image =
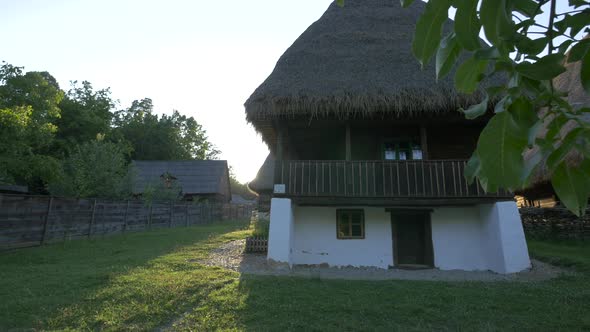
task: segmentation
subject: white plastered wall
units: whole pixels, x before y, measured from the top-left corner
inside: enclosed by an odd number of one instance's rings
[[[432,237],[435,263],[435,267],[445,270],[489,270],[500,273],[514,273],[530,268],[530,262],[526,242],[519,213],[515,202],[509,201],[469,207],[459,207],[439,208],[434,210],[431,216],[432,226]]]
[[[292,259],[291,248],[293,244],[294,232],[293,233],[294,225],[293,207],[290,199],[282,198],[272,198],[271,203],[269,235],[268,249],[267,258],[279,262],[283,262],[291,265],[293,264]]]
[[[385,268],[393,264],[390,215],[384,208],[361,207],[365,214],[365,239],[337,239],[336,224],[336,207],[306,207],[294,206],[295,219],[294,226],[294,239],[292,251],[293,264],[327,264],[331,266],[371,266]],[[356,208],[354,207],[340,207],[344,208]]]
[[[371,266],[383,268],[393,265],[393,246],[390,213],[383,208],[371,207],[357,207],[365,210],[365,238],[341,240],[336,237],[336,207],[305,207],[293,205],[290,199],[280,199],[274,198],[271,203],[271,219],[268,258],[277,261],[291,264],[327,264],[331,266]],[[490,270],[500,273],[509,273],[518,272],[531,267],[519,213],[514,202],[499,202],[476,206],[434,208],[431,215],[432,237],[435,267],[445,270]]]

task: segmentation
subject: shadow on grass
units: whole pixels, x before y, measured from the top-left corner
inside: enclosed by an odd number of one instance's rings
[[[191,278],[197,277],[215,283],[216,272],[206,276],[191,274],[184,275],[183,271],[191,268],[189,261],[207,254],[216,236],[246,228],[248,223],[238,222],[226,222],[217,224],[134,233],[93,240],[79,240],[66,243],[0,253],[0,330],[15,328],[56,329],[65,328],[86,329],[142,327],[141,321],[159,323],[158,318],[170,313],[170,307],[179,305],[174,299],[176,292],[197,291],[191,284]],[[243,236],[242,232],[238,232],[233,236]],[[187,296],[179,296],[179,300],[184,300]]]
[[[285,330],[419,330],[585,330],[590,329],[590,316],[586,315],[590,304],[590,279],[587,273],[582,273],[576,277],[563,277],[548,281],[523,283],[505,282],[441,282],[419,281],[358,281],[307,279],[300,278],[241,275],[239,280],[230,281],[222,287],[209,292],[199,305],[181,316],[169,327],[174,330]],[[552,252],[556,257],[564,251],[570,253],[570,248],[555,247]]]
[[[124,239],[108,239],[98,242],[68,244],[68,248],[51,247],[19,252],[0,258],[3,267],[9,264],[10,272],[0,271],[2,305],[0,330],[12,327],[20,328],[110,330],[310,330],[581,330],[590,329],[590,318],[587,314],[590,292],[588,274],[536,283],[512,283],[397,281],[356,281],[247,276],[220,268],[204,266],[199,263],[214,248],[227,241],[245,238],[252,230],[240,230],[245,224],[224,224],[130,235]],[[561,250],[572,255],[571,247],[546,249],[559,257]]]

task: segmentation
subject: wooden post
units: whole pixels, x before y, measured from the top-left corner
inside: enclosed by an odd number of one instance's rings
[[[427,135],[426,127],[422,126],[420,128],[420,139],[422,154],[422,158],[423,160],[427,160],[429,159],[428,154]]]
[[[148,215],[147,225],[147,229],[151,229],[152,217],[152,211],[153,203],[150,203]]]
[[[130,205],[129,199],[128,201],[127,199],[126,206],[124,217],[124,222],[122,232],[124,233],[126,231],[127,225],[128,212]]]
[[[168,227],[171,228],[172,226],[172,222],[174,214],[174,203],[173,200],[170,206],[169,220],[169,224]]]
[[[49,218],[52,207],[53,201],[53,197],[50,197],[48,204],[47,211],[44,222],[42,238],[41,243],[42,245],[45,244],[46,240],[47,240],[48,226]]]
[[[284,145],[284,131],[281,125],[278,122],[274,124],[277,130],[277,142],[275,160],[280,161],[284,160],[284,149],[283,151]]]
[[[346,149],[345,154],[346,157],[344,158],[348,161],[350,161],[352,159],[351,152],[351,132],[350,123],[347,122],[346,126],[345,145]]]
[[[186,227],[190,226],[189,225],[189,206],[190,205],[186,204],[185,209],[185,219]]]
[[[96,198],[93,203],[93,207],[92,211],[91,218],[89,226],[88,234],[88,238],[90,238],[92,233],[92,229],[94,224],[95,217],[96,205]]]

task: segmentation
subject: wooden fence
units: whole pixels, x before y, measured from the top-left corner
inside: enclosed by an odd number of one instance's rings
[[[102,235],[159,228],[182,227],[228,220],[250,219],[254,206],[213,203],[158,202],[148,205],[144,202],[136,200],[120,201],[63,198],[44,196],[10,195],[0,194],[0,249],[32,246],[78,238],[87,238]]]
[[[247,239],[246,237],[246,242],[245,251],[249,253],[266,253],[268,248],[268,239],[263,237],[248,237]]]

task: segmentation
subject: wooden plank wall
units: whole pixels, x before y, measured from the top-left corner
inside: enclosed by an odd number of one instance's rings
[[[158,202],[148,206],[144,202],[135,200],[123,201],[61,198],[55,197],[0,194],[0,249],[7,249],[40,245],[44,243],[65,241],[78,238],[86,238],[119,233],[171,227],[183,227],[229,220],[250,219],[254,206],[212,203]]]

